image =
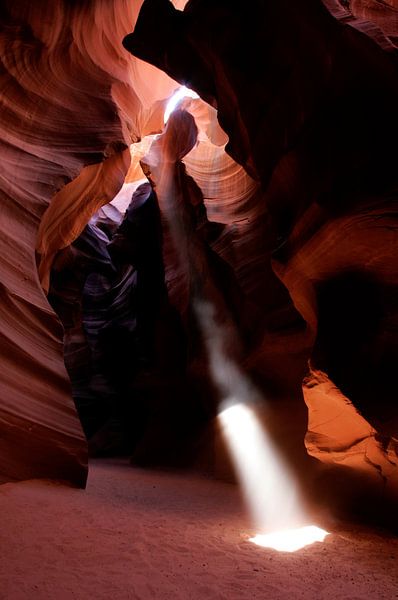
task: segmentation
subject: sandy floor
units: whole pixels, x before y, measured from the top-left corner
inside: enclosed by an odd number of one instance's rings
[[[72,489],[59,484],[39,480],[0,486],[0,512],[2,523],[0,534],[0,598],[10,600],[40,599],[172,600],[221,599],[225,600],[266,599],[311,599],[366,600],[398,598],[398,539],[382,533],[354,526],[334,525],[332,533],[323,544],[316,544],[293,554],[282,553],[257,547],[246,540],[251,532],[236,486],[197,476],[138,470],[120,461],[95,461],[91,466],[87,491]]]

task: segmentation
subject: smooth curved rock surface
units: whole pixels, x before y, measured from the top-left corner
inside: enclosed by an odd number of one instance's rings
[[[398,2],[395,0],[350,0],[349,4],[349,8],[355,16],[371,21],[377,24],[389,38],[390,37],[396,45],[398,41]]]
[[[0,281],[2,294],[1,343],[1,388],[0,481],[38,477],[62,478],[83,486],[87,468],[86,444],[71,397],[70,388],[63,361],[62,328],[46,300],[37,275],[35,252],[39,225],[46,212],[40,231],[39,248],[45,256],[39,267],[42,281],[47,288],[50,259],[83,229],[91,213],[108,201],[121,185],[128,165],[121,150],[147,130],[161,127],[163,99],[170,95],[177,85],[152,67],[134,59],[121,49],[115,51],[135,18],[141,3],[118,0],[114,2],[76,3],[59,0],[53,2],[6,2],[2,4],[0,41],[1,67],[1,243],[2,253]],[[88,207],[87,187],[92,201]]]
[[[308,453],[327,464],[344,466],[372,477],[377,474],[381,483],[389,488],[396,489],[398,473],[397,467],[398,461],[398,440],[381,435],[362,417],[358,413],[353,405],[332,382],[324,372],[311,370],[303,383],[304,398],[309,410],[309,422],[305,442]]]
[[[388,2],[381,0],[322,0],[332,15],[343,23],[348,25],[369,36],[387,52],[396,53],[397,49],[396,42],[396,38],[398,29],[397,18],[397,6],[394,7],[395,0]]]

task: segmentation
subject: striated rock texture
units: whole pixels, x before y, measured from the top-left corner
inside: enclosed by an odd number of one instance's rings
[[[334,17],[371,37],[375,41],[383,48],[390,52],[396,52],[396,47],[398,27],[397,16],[397,5],[395,1],[387,2],[383,0],[322,0],[325,5]]]
[[[354,407],[341,434],[341,448],[353,448],[358,440],[350,418],[369,421],[369,431],[397,435],[395,389],[393,369],[397,357],[398,341],[396,336],[398,267],[396,244],[398,172],[395,145],[398,133],[398,65],[393,46],[374,25],[366,27],[349,18],[342,3],[325,2],[334,15],[318,0],[306,0],[296,4],[283,0],[277,3],[253,1],[249,6],[224,1],[190,0],[183,11],[176,11],[168,0],[145,0],[133,33],[123,40],[127,50],[161,68],[170,75],[194,88],[202,97],[218,109],[218,118],[230,139],[226,149],[259,182],[272,226],[266,233],[274,248],[272,266],[287,288],[295,306],[307,323],[306,342],[312,349],[313,368],[324,371],[343,393],[335,394],[333,385],[322,387],[305,384],[305,395],[310,411],[311,434],[306,443],[311,454],[323,459],[325,431],[321,425],[323,405],[326,419],[329,412],[325,396],[343,405],[347,396]],[[387,472],[377,461],[370,461],[362,446],[356,461],[378,478]],[[396,470],[394,443],[378,445],[379,455]],[[269,338],[256,353],[266,353]],[[314,405],[321,417],[313,419]],[[154,42],[149,46],[146,42],[150,34]],[[285,346],[285,356],[289,356],[289,346]]]
[[[371,21],[377,24],[390,39],[396,44],[398,43],[398,2],[395,0],[351,0],[347,3],[349,8],[355,16]]]
[[[120,41],[134,22],[140,3],[124,0],[77,3],[60,0],[50,2],[4,1],[1,8],[0,56],[1,98],[0,106],[1,150],[0,182],[1,196],[1,240],[0,283],[2,295],[0,327],[1,374],[0,435],[0,481],[37,477],[57,477],[83,485],[86,477],[86,445],[70,392],[70,387],[63,362],[62,329],[43,293],[37,273],[35,250],[37,246],[41,282],[47,290],[49,269],[56,252],[70,243],[84,228],[90,215],[113,197],[121,186],[130,161],[126,145],[162,122],[161,102],[175,87],[175,83],[153,68],[130,57],[120,48]]]
[[[95,390],[92,382],[96,379],[93,357],[93,350],[90,338],[86,333],[84,324],[85,316],[83,309],[83,298],[88,278],[102,278],[106,280],[113,280],[116,276],[116,271],[107,250],[109,239],[107,235],[93,223],[89,223],[74,243],[58,253],[52,266],[50,291],[48,297],[50,303],[59,317],[64,328],[64,360],[71,381],[73,396],[85,433],[89,437],[96,422],[101,419],[103,401],[99,390]],[[100,320],[100,310],[96,318]]]

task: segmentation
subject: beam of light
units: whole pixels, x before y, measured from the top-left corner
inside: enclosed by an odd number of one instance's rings
[[[273,549],[284,552],[294,552],[316,542],[323,542],[326,536],[329,535],[326,531],[316,526],[306,526],[296,529],[292,529],[284,530],[267,534],[259,534],[249,540],[250,541],[259,546]]]
[[[192,90],[191,90],[185,86],[182,86],[172,95],[167,104],[164,115],[164,123],[166,124],[169,118],[171,113],[175,110],[183,98],[187,97],[195,99],[199,98],[198,94]]]
[[[294,527],[304,524],[305,517],[300,507],[297,487],[269,438],[262,429],[258,419],[253,410],[247,405],[240,402],[233,404],[234,399],[230,398],[221,407],[219,418],[221,422],[223,435],[226,440],[242,486],[243,493],[254,523],[257,528],[267,531],[272,531]]]
[[[302,526],[308,519],[302,509],[297,486],[287,467],[278,455],[277,451],[261,426],[255,412],[250,406],[237,401],[232,396],[222,404],[219,420],[240,480],[245,498],[255,525],[262,531],[269,532],[257,535],[249,540],[259,546],[272,548],[279,551],[293,552],[317,541],[322,542],[328,533],[313,525]]]
[[[260,534],[251,540],[255,543],[270,543],[267,534],[282,530],[286,541],[286,529],[296,529],[309,524],[303,510],[296,482],[265,430],[261,426],[255,411],[257,407],[264,406],[264,398],[244,371],[239,367],[238,360],[233,354],[233,349],[239,346],[239,335],[233,320],[228,314],[228,310],[222,295],[218,295],[210,283],[205,286],[202,281],[202,270],[207,258],[200,253],[201,244],[195,243],[195,237],[185,226],[176,202],[178,192],[171,167],[166,165],[161,172],[157,187],[160,204],[170,227],[170,231],[176,247],[181,265],[186,267],[194,291],[192,301],[193,307],[207,351],[212,378],[219,391],[222,400],[218,417],[241,483],[243,492],[254,523]],[[170,110],[169,115],[185,92],[181,92]],[[292,549],[298,549],[309,542],[298,544],[297,539]],[[281,541],[274,548],[281,549]],[[215,299],[210,301],[212,291]]]

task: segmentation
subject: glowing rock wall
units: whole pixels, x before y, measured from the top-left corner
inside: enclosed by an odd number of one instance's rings
[[[73,403],[63,361],[62,328],[46,300],[38,278],[35,249],[39,249],[38,261],[42,283],[47,287],[49,266],[57,251],[69,243],[84,227],[90,214],[113,197],[122,184],[130,161],[126,144],[136,140],[146,128],[159,128],[161,121],[161,101],[176,87],[166,76],[128,56],[119,43],[133,24],[141,3],[119,0],[112,2],[79,3],[60,0],[34,3],[23,1],[7,1],[2,5],[0,43],[1,67],[1,156],[0,177],[1,199],[1,240],[0,283],[2,296],[0,326],[1,371],[0,376],[0,481],[37,477],[62,478],[83,486],[86,475],[86,445]]]

